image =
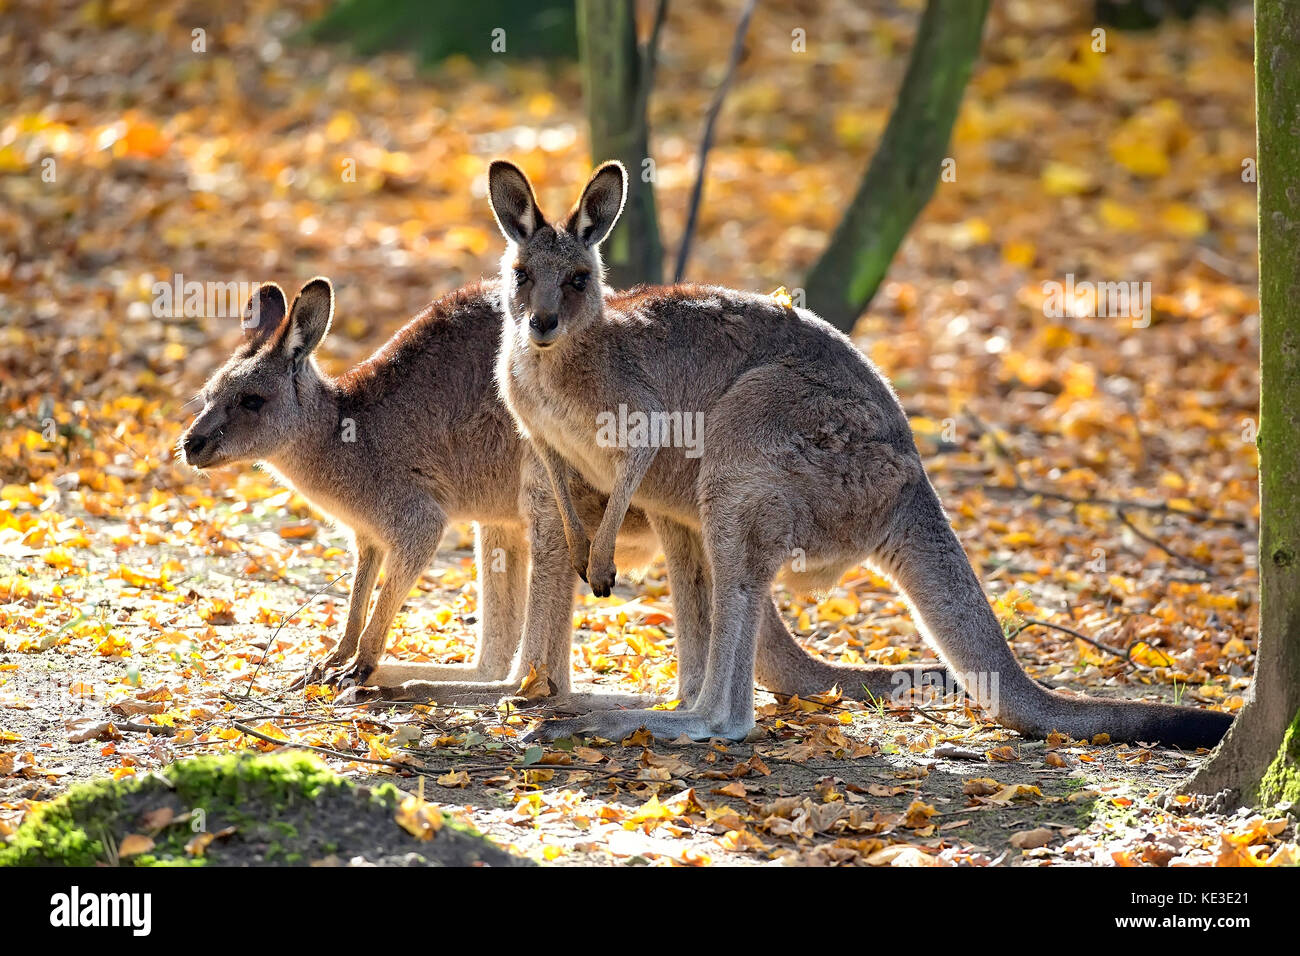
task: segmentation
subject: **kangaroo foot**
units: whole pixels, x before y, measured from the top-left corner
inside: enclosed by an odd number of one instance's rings
[[[400,687],[374,687],[355,685],[343,690],[334,697],[333,704],[340,706],[360,706],[375,702],[406,699],[402,697],[393,696],[391,692],[400,690]]]
[[[341,689],[364,685],[376,668],[377,664],[356,658],[350,663],[327,674],[322,682]]]
[[[289,692],[303,691],[309,685],[329,684],[330,674],[344,666],[349,658],[336,658],[332,655],[323,660],[316,663],[292,682],[288,688]]]
[[[510,704],[517,710],[541,708],[554,713],[577,715],[608,708],[648,708],[662,702],[662,698],[652,695],[592,692],[575,692],[540,698],[529,699],[519,698],[506,698],[501,702]]]
[[[753,727],[752,716],[739,720],[724,720],[694,711],[677,711],[633,709],[618,711],[597,711],[578,717],[544,720],[522,738],[523,742],[552,741],[579,734],[596,736],[615,741],[621,740],[643,727],[658,739],[674,740],[684,734],[692,740],[707,740],[715,737],[736,740],[742,740]]]

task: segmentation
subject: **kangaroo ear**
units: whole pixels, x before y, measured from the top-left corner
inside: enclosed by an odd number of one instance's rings
[[[489,196],[494,215],[501,231],[507,239],[516,243],[524,243],[537,228],[545,223],[526,175],[514,164],[504,160],[494,160],[489,166]]]
[[[245,342],[255,345],[261,345],[279,327],[287,312],[287,303],[285,294],[279,285],[273,282],[261,284],[251,295],[240,318]]]
[[[627,191],[627,172],[619,161],[608,161],[600,166],[591,176],[577,204],[569,215],[565,225],[567,231],[589,247],[596,246],[604,240],[618,220],[625,202]]]
[[[316,349],[327,333],[331,323],[334,310],[334,293],[330,279],[317,277],[308,281],[300,290],[293,301],[282,346],[288,355],[292,364],[297,367]]]

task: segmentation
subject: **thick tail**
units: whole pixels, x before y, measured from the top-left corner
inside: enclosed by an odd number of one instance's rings
[[[913,487],[910,500],[897,513],[892,530],[873,558],[880,568],[894,580],[911,606],[924,635],[931,641],[968,693],[1005,725],[1029,737],[1043,738],[1055,730],[1081,740],[1105,732],[1112,740],[1154,742],[1183,747],[1214,746],[1226,732],[1233,718],[1226,713],[1154,703],[1067,696],[1045,689],[1026,674],[1015,659],[971,565],[949,523],[933,488],[924,480]]]
[[[924,662],[914,665],[841,665],[817,659],[800,646],[788,628],[775,603],[769,600],[761,615],[755,666],[756,681],[760,686],[775,693],[807,697],[840,687],[844,697],[855,700],[911,700],[910,691],[917,688],[940,696],[955,689],[947,669],[941,661]]]

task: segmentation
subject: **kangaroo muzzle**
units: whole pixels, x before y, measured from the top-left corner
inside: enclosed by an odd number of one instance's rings
[[[528,323],[530,340],[536,345],[543,348],[547,347],[553,343],[558,335],[559,318],[556,312],[542,314],[533,314]]]

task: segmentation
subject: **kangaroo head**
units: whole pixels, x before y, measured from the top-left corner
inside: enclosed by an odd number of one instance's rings
[[[205,469],[234,462],[269,459],[300,436],[308,426],[314,405],[309,399],[317,394],[323,381],[312,355],[328,331],[334,308],[333,289],[328,279],[317,277],[304,284],[288,310],[284,293],[276,283],[262,284],[250,297],[241,320],[245,341],[204,386],[201,395],[205,407],[179,440],[179,452],[184,462],[195,468]]]
[[[584,327],[602,315],[602,267],[598,248],[620,217],[627,191],[627,174],[619,161],[605,162],[592,174],[577,203],[559,228],[549,225],[538,208],[531,185],[523,172],[513,164],[499,159],[491,164],[489,172],[489,196],[498,225],[509,243],[502,261],[502,300],[508,318],[537,350],[549,348],[564,336]]]

